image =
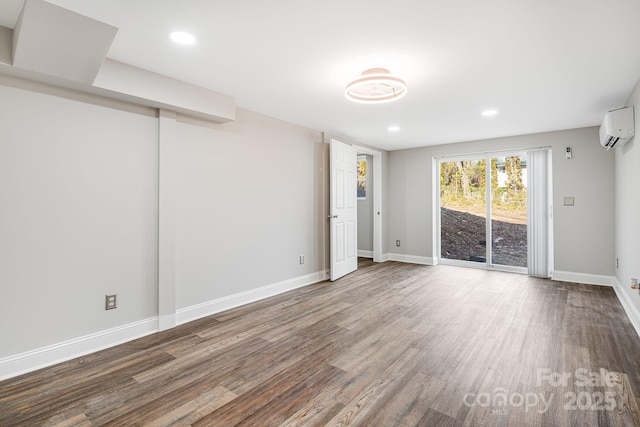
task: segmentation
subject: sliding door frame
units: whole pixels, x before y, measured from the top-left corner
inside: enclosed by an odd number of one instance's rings
[[[434,224],[436,240],[434,251],[437,255],[436,263],[482,269],[493,270],[525,274],[529,273],[527,267],[521,267],[497,264],[492,264],[492,244],[491,193],[491,159],[497,157],[505,157],[517,155],[522,156],[526,156],[528,149],[519,149],[515,150],[504,150],[489,152],[434,157],[433,162],[434,168],[434,213],[435,219]],[[480,161],[485,160],[485,208],[486,215],[485,224],[486,252],[486,261],[483,263],[470,261],[450,259],[442,257],[441,238],[441,204],[440,171],[442,163],[460,161]],[[527,250],[529,250],[529,244],[527,240]],[[530,221],[527,213],[527,223]]]

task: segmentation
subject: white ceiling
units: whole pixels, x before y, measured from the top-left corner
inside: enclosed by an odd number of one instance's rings
[[[329,0],[319,1],[287,0],[49,0],[53,3],[120,28],[107,57],[234,96],[240,107],[388,150],[598,125],[607,110],[622,106],[640,76],[640,0],[394,0]],[[371,105],[354,104],[344,98],[344,86],[367,68],[384,67],[408,81],[408,95],[394,103]],[[25,0],[1,0],[0,5],[0,24],[12,29]],[[179,46],[170,41],[167,33],[177,30],[190,31],[199,39],[195,46]],[[499,110],[499,115],[487,118],[479,114],[489,108]],[[386,128],[397,124],[402,130],[391,134]]]

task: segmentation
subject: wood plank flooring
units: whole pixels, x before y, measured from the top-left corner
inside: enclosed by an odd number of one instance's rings
[[[640,341],[611,288],[554,282],[521,275],[446,266],[429,267],[391,262],[376,264],[361,259],[358,271],[334,283],[323,282],[186,324],[176,328],[0,383],[0,426],[163,426],[174,425],[213,426],[588,426],[639,426],[636,396],[640,396]]]

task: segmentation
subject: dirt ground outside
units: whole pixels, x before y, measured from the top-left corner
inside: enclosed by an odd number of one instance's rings
[[[441,212],[441,254],[443,258],[481,262],[486,262],[486,221],[485,216],[442,207]],[[512,215],[508,218],[495,214],[492,223],[492,260],[493,264],[527,267],[527,237],[526,214],[523,222]]]

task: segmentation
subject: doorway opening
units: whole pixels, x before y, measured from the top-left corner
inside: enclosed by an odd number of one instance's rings
[[[357,152],[359,169],[361,173],[357,174],[358,186],[357,194],[358,218],[358,257],[372,258],[374,262],[382,262],[382,153],[376,150],[353,145]]]
[[[358,244],[357,197],[368,195],[373,198],[373,208],[371,212],[373,226],[371,238],[373,251],[372,255],[374,262],[382,262],[382,188],[378,183],[382,183],[382,153],[365,147],[351,146],[331,138],[330,149],[330,195],[329,199],[330,245],[330,280],[335,280],[357,269]],[[372,178],[375,177],[375,183],[371,180],[372,192],[367,184],[360,186],[357,172],[358,164],[358,154],[372,156],[373,161]]]

